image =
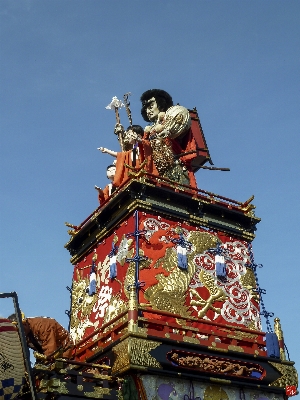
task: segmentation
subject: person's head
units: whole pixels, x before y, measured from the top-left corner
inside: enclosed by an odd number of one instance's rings
[[[8,316],[7,319],[12,322],[15,322],[16,324],[17,320],[16,314],[12,314]]]
[[[114,164],[108,166],[106,172],[107,170],[107,178],[111,180],[112,181],[113,181],[116,171],[116,165],[112,165]]]
[[[7,317],[8,321],[9,320],[12,322],[17,322],[17,317],[15,313],[12,314]],[[21,309],[20,311],[22,320],[25,320],[25,318],[26,320],[25,315]]]
[[[143,128],[139,125],[131,125],[133,126],[129,126],[124,133],[123,141],[125,145],[130,144],[134,144],[137,140],[137,138],[142,139],[144,132]]]
[[[150,89],[142,94],[140,99],[142,103],[142,107],[141,112],[143,119],[148,122],[152,122],[156,121],[157,117],[160,112],[164,112],[168,110],[172,105],[173,107],[173,102],[172,98],[166,91],[158,89]]]

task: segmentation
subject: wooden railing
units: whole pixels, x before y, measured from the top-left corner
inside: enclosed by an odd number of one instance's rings
[[[74,359],[80,361],[85,361],[96,356],[99,351],[104,349],[120,339],[126,335],[140,335],[147,337],[162,339],[179,343],[190,343],[195,345],[204,346],[209,350],[225,352],[232,351],[240,352],[254,356],[267,356],[265,349],[265,333],[260,331],[248,329],[248,328],[218,323],[202,319],[190,318],[185,318],[179,315],[152,309],[145,307],[139,307],[138,311],[137,326],[135,332],[128,330],[128,325],[130,318],[128,318],[128,310],[126,310],[116,317],[86,337],[76,344],[74,352]]]

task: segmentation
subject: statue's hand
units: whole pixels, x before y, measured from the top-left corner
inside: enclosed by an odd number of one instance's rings
[[[159,123],[160,124],[156,124],[154,130],[155,128],[155,132],[157,133],[161,133],[164,129],[164,126],[163,125]]]
[[[162,140],[168,137],[169,135],[169,131],[167,129],[163,129],[159,132],[157,132],[157,139]]]
[[[96,185],[94,186],[96,190],[100,193],[104,192],[103,191],[101,188]]]
[[[164,121],[165,116],[165,112],[160,112],[158,115],[157,120],[159,123],[163,123]]]
[[[109,149],[102,147],[100,147],[96,149],[100,150],[102,153],[107,153],[107,150]]]

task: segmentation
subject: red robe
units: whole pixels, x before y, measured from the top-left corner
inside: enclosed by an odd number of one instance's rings
[[[111,196],[113,187],[114,186],[111,182],[110,184],[106,185],[104,189],[100,192],[98,190],[98,199],[100,206],[104,202]]]
[[[114,178],[113,185],[117,187],[121,185],[130,178],[129,174],[131,170],[126,165],[133,167],[132,150],[122,152],[118,152],[117,154],[116,173]],[[151,148],[149,141],[144,140],[138,144],[138,153],[136,159],[136,164],[134,168],[140,168],[142,163],[146,160],[146,163],[143,168],[149,173],[158,176],[158,172],[153,162]]]

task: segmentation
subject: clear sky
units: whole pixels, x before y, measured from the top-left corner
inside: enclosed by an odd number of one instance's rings
[[[0,292],[17,291],[22,308],[27,316],[45,315],[55,318],[66,327],[68,322],[64,311],[69,308],[69,294],[65,286],[70,286],[73,268],[69,261],[70,256],[63,245],[69,240],[64,221],[79,225],[98,205],[95,184],[102,187],[107,184],[105,169],[111,158],[95,149],[101,145],[118,151],[118,145],[113,130],[115,121],[114,112],[104,109],[114,95],[120,97],[130,90],[133,122],[145,126],[140,114],[139,96],[147,89],[158,88],[168,91],[175,102],[190,108],[197,107],[202,125],[214,164],[218,167],[229,167],[232,172],[198,171],[196,180],[201,188],[242,202],[255,194],[256,215],[261,218],[254,243],[255,261],[265,266],[258,270],[260,286],[267,290],[264,300],[266,308],[280,318],[290,355],[300,370],[299,321],[299,224],[300,141],[299,137],[300,5],[299,0],[210,0],[119,1],[73,0],[0,0],[0,127],[1,137],[0,158],[1,172],[0,213],[1,230],[0,245]],[[8,302],[0,300],[0,315],[6,315],[10,310]],[[121,120],[126,126],[128,121],[125,112],[121,110]]]

